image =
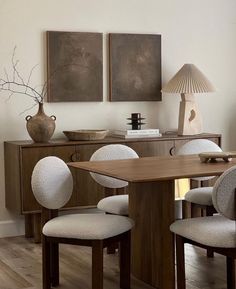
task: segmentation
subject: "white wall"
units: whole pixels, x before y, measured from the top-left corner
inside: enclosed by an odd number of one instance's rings
[[[11,68],[11,58],[13,47],[17,44],[17,57],[20,61],[19,69],[26,78],[33,65],[39,63],[39,69],[35,72],[32,82],[36,85],[43,83],[45,79],[45,30],[51,30],[104,32],[104,68],[107,67],[107,38],[106,33],[112,32],[147,33],[155,33],[162,34],[162,61],[163,83],[170,79],[184,63],[194,63],[203,71],[217,88],[217,93],[197,96],[197,100],[203,115],[204,123],[204,131],[222,133],[224,149],[236,149],[235,113],[236,105],[236,79],[235,75],[236,59],[236,0],[177,0],[90,0],[0,0],[0,76],[3,76],[3,67]],[[55,137],[61,136],[64,129],[94,128],[125,128],[126,118],[132,112],[140,112],[145,116],[150,127],[158,127],[164,130],[175,129],[177,125],[178,105],[180,97],[176,95],[164,95],[161,103],[150,103],[108,103],[107,98],[107,70],[104,69],[104,103],[68,103],[46,104],[46,113],[57,115],[57,125]],[[0,221],[9,221],[17,219],[4,208],[4,178],[3,155],[3,141],[29,138],[26,131],[24,118],[26,114],[32,114],[36,113],[36,108],[22,115],[18,115],[33,103],[30,99],[20,95],[12,96],[10,101],[6,102],[7,94],[1,93],[0,98]]]

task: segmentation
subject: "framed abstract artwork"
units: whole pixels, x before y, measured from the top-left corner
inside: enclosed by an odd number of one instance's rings
[[[111,33],[109,36],[109,67],[110,89],[110,101],[161,101],[161,35],[145,34],[125,34]]]
[[[71,32],[47,31],[47,70],[48,74],[47,101],[52,102],[89,101],[103,101],[103,42],[101,33]]]

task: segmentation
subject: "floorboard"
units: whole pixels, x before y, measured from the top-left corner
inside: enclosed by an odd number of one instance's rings
[[[41,289],[41,248],[40,244],[34,244],[32,240],[21,237],[16,237],[12,238],[4,238],[0,239],[0,289]],[[207,258],[204,250],[186,244],[185,253],[186,251],[186,267],[187,289],[226,289],[226,277],[225,260],[223,256],[215,254],[215,258]],[[86,289],[91,288],[91,249],[83,247],[64,245],[60,245],[60,260],[61,282],[60,289]],[[119,284],[118,255],[108,255],[104,253],[104,289],[119,289]],[[151,289],[152,287],[148,286],[132,277],[132,289]]]

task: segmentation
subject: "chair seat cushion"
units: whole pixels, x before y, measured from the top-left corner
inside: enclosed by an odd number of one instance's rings
[[[90,240],[101,240],[115,236],[130,230],[134,224],[133,220],[127,217],[114,215],[108,215],[100,213],[96,214],[73,214],[61,216],[52,219],[45,224],[43,228],[43,234],[47,236],[55,237],[68,238],[83,239]]]
[[[124,215],[128,215],[128,195],[115,195],[117,196],[113,196],[107,197],[99,201],[98,205],[97,203],[97,208],[111,214]]]
[[[192,189],[185,194],[185,200],[189,202],[201,205],[211,206],[213,205],[212,198],[213,187],[200,187],[202,188],[198,188]]]
[[[170,226],[170,230],[176,234],[196,242],[207,246],[223,248],[236,248],[236,225],[235,221],[230,220],[224,217],[219,215],[208,217],[203,217],[188,219],[177,221]]]

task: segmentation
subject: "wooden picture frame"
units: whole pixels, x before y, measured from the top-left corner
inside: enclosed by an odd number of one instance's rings
[[[47,31],[47,72],[48,76],[47,99],[48,102],[59,102],[82,101],[103,101],[103,44],[102,33],[76,32]]]
[[[127,34],[111,33],[109,36],[109,63],[110,101],[161,101],[161,35],[151,34]]]

